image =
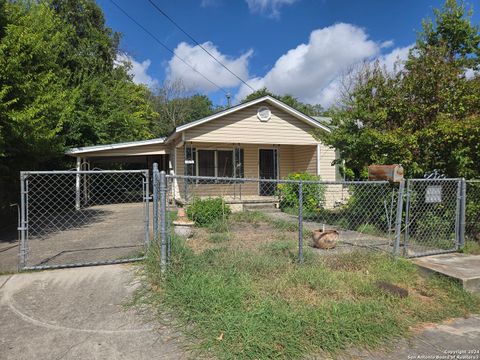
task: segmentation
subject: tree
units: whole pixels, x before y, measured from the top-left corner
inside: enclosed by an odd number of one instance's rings
[[[48,0],[50,6],[62,20],[72,28],[72,32],[68,39],[70,46],[75,51],[68,53],[64,66],[71,70],[74,75],[71,79],[74,83],[80,83],[84,78],[88,78],[93,74],[102,74],[111,70],[117,57],[120,34],[107,27],[106,27],[103,13],[101,9],[94,0]]]
[[[212,102],[207,96],[198,94],[189,95],[180,81],[165,82],[162,87],[157,89],[151,97],[154,108],[159,115],[153,124],[153,131],[160,136],[167,136],[178,126],[188,123],[213,114],[214,110]]]
[[[118,48],[118,36],[105,26],[100,8],[91,0],[40,1],[36,2],[27,0],[11,2],[0,0],[0,205],[0,220],[5,220],[4,214],[10,202],[16,201],[19,170],[52,169],[66,166],[64,152],[67,147],[151,138],[150,125],[157,115],[148,99],[149,91],[146,87],[134,84],[128,73],[128,64],[116,64],[115,59]]]
[[[365,177],[367,166],[374,163],[380,164],[397,163],[403,164],[409,176],[421,176],[426,172],[436,169],[448,176],[467,176],[472,177],[480,175],[478,164],[478,132],[475,128],[479,121],[480,97],[479,77],[474,73],[473,77],[467,77],[466,72],[477,68],[479,59],[479,28],[471,24],[471,12],[467,12],[463,4],[458,4],[453,0],[447,0],[443,8],[435,11],[435,22],[424,21],[424,28],[403,67],[399,63],[394,72],[388,71],[378,63],[366,64],[353,74],[353,84],[341,107],[333,109],[333,133],[328,135],[317,133],[322,140],[340,150],[351,177]]]
[[[322,116],[325,112],[322,106],[318,104],[313,105],[301,102],[296,98],[291,95],[286,95],[280,96],[274,94],[264,87],[256,91],[251,93],[244,99],[240,102],[245,102],[254,100],[267,95],[275,98],[285,103],[295,109],[307,115],[312,116]]]

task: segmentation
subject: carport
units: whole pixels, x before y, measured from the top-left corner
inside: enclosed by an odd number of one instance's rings
[[[169,151],[165,143],[165,137],[146,140],[109,144],[83,147],[73,148],[67,151],[65,155],[76,157],[76,170],[81,171],[98,169],[105,170],[113,169],[132,170],[149,169],[151,172],[153,163],[157,163],[161,171],[169,172],[172,168]],[[87,182],[82,180],[80,174],[76,174],[76,208],[80,210],[80,195],[82,191],[86,194],[88,193]],[[80,189],[83,182],[84,189]]]
[[[156,138],[153,139],[129,142],[101,145],[73,148],[67,151],[66,154],[76,158],[76,167],[78,171],[83,170],[89,170],[97,168],[105,169],[117,169],[121,168],[134,169],[151,169],[153,163],[158,162],[160,170],[168,171],[171,167],[169,151],[165,143],[165,138]]]

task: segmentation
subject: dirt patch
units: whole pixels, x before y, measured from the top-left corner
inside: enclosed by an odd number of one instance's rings
[[[224,247],[232,249],[240,249],[248,251],[257,251],[268,244],[280,240],[289,240],[296,241],[297,232],[288,231],[282,231],[267,223],[229,223],[228,230],[230,237],[229,241],[218,243],[214,243],[209,240],[212,232],[205,228],[195,228],[195,232],[193,237],[187,241],[188,246],[196,253],[200,253],[206,250]]]

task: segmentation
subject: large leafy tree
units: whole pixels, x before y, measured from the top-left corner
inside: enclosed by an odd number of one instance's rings
[[[323,140],[341,151],[342,158],[346,160],[348,175],[352,177],[365,177],[367,165],[374,164],[402,163],[410,176],[419,176],[436,169],[449,176],[479,177],[480,173],[478,165],[480,136],[479,126],[480,108],[480,79],[475,72],[479,67],[480,29],[471,23],[471,11],[467,11],[463,3],[458,3],[454,0],[447,0],[442,9],[436,9],[434,21],[429,20],[423,21],[423,31],[418,34],[416,45],[412,49],[403,67],[399,66],[395,72],[388,71],[379,64],[366,64],[353,75],[353,87],[341,107],[333,111],[333,133],[328,135],[318,134]]]
[[[102,12],[93,0],[82,0],[8,1],[0,0],[0,213],[4,212],[9,202],[16,202],[18,170],[50,169],[65,166],[63,153],[66,147],[140,139],[151,137],[150,124],[157,115],[148,99],[149,91],[146,87],[134,84],[128,73],[128,64],[118,64],[115,60],[118,49],[118,35],[105,26]]]

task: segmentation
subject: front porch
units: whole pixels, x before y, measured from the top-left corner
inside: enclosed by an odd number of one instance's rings
[[[242,197],[237,197],[229,195],[225,195],[227,196],[222,196],[226,204],[228,204],[233,212],[239,212],[245,210],[274,210],[278,208],[279,204],[279,200],[277,196],[269,196],[249,195],[245,195]],[[175,204],[180,207],[184,207],[189,203],[185,199],[179,198],[175,200]],[[203,199],[211,196],[198,196],[198,198]]]
[[[275,204],[279,202],[275,196],[278,184],[274,181],[258,181],[258,179],[273,180],[282,179],[292,172],[305,172],[315,175],[319,175],[319,145],[243,144],[211,143],[190,142],[178,144],[175,148],[173,156],[175,165],[174,174],[181,176],[172,179],[171,188],[171,196],[178,204],[184,204],[188,202],[194,197],[214,197],[221,196],[230,204],[245,204],[258,203]],[[182,178],[182,176],[202,176],[209,179]]]

